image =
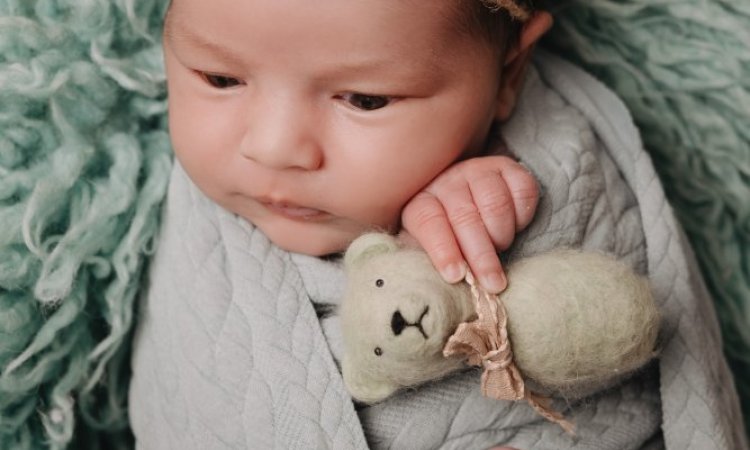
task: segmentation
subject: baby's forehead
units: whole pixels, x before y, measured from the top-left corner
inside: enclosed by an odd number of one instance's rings
[[[429,2],[417,1],[402,2],[410,8],[439,13],[434,15],[429,14],[448,28],[462,35],[468,34],[473,36],[486,37],[495,33],[494,29],[500,28],[503,17],[507,17],[508,8],[517,9],[523,14],[524,9],[516,6],[517,1],[523,3],[523,0],[430,0]],[[180,9],[192,0],[169,0],[164,19],[164,24],[170,24],[174,15],[170,13],[176,9]],[[180,21],[191,22],[191,17],[187,16]],[[383,32],[390,32],[384,28]],[[294,5],[289,5],[290,9]]]
[[[431,65],[435,71],[445,70],[449,64],[457,70],[476,56],[484,59],[490,53],[496,60],[504,46],[494,44],[504,40],[503,26],[498,22],[503,16],[494,14],[479,0],[431,0],[427,2],[400,0],[324,0],[311,5],[301,0],[290,0],[280,3],[270,0],[247,0],[230,11],[225,10],[235,2],[220,0],[207,7],[202,0],[173,0],[165,17],[164,34],[166,40],[188,46],[210,50],[213,55],[233,54],[231,60],[246,62],[258,58],[252,52],[259,47],[256,43],[263,42],[266,52],[275,51],[282,57],[293,57],[293,52],[312,43],[315,47],[312,52],[304,52],[302,59],[316,58],[331,61],[346,59],[348,63],[358,63],[369,58],[394,62],[399,61],[399,65],[390,64],[392,70],[420,61],[425,65]],[[457,53],[463,53],[461,64],[454,60]],[[292,7],[299,2],[299,8]]]

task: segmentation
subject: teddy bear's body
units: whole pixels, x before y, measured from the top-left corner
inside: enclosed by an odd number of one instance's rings
[[[585,395],[615,382],[653,358],[658,328],[658,315],[647,281],[624,264],[600,253],[569,250],[560,250],[518,261],[508,269],[509,287],[499,296],[508,316],[508,329],[515,365],[536,390],[569,396]],[[470,287],[466,283],[448,284],[442,280],[425,253],[417,249],[399,247],[394,239],[386,235],[370,234],[362,237],[353,243],[346,255],[348,286],[341,309],[344,344],[343,370],[344,380],[353,397],[364,402],[380,401],[399,389],[439,378],[464,367],[464,358],[442,356],[446,342],[460,324],[477,318]]]
[[[500,296],[508,315],[508,331],[513,350],[515,363],[527,381],[533,381],[536,389],[572,397],[587,395],[610,385],[643,365],[653,357],[658,331],[659,317],[647,279],[637,275],[625,264],[601,253],[564,249],[519,260],[508,268],[509,286]]]

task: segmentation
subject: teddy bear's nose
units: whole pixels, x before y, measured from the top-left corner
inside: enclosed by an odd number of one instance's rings
[[[407,324],[406,320],[403,317],[399,310],[393,313],[391,322],[391,326],[392,330],[396,336],[400,335],[403,330]]]
[[[425,332],[421,323],[424,318],[427,314],[429,310],[429,306],[425,306],[425,308],[421,315],[419,319],[416,323],[411,323],[407,322],[399,311],[394,312],[392,316],[391,323],[391,328],[395,335],[397,336],[401,334],[405,327],[412,326],[416,328],[424,338],[424,339],[428,339],[428,336]]]

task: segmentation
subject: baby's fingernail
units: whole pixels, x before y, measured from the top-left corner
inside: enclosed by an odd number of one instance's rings
[[[462,262],[460,263],[452,263],[442,269],[441,274],[444,280],[449,283],[455,283],[461,280],[465,277],[466,271],[466,264]]]
[[[500,293],[506,288],[507,284],[507,280],[504,274],[500,273],[491,273],[482,278],[482,285],[485,289],[491,293]]]

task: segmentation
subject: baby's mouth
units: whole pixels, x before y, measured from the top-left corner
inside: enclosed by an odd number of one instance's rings
[[[276,214],[293,220],[298,220],[307,221],[320,219],[329,215],[323,211],[317,209],[298,206],[287,203],[271,202],[267,202],[261,201],[261,204],[270,211]]]

